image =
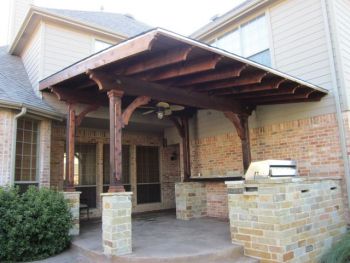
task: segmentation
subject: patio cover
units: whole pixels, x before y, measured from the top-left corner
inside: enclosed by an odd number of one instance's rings
[[[242,142],[243,160],[244,169],[248,168],[251,159],[249,138],[248,117],[257,105],[318,101],[327,94],[327,90],[286,74],[225,51],[162,29],[153,29],[90,56],[40,81],[39,87],[41,91],[53,91],[61,101],[66,101],[69,105],[67,128],[67,149],[70,141],[74,141],[74,128],[88,112],[105,105],[110,107],[111,159],[111,178],[116,176],[120,182],[121,170],[119,157],[121,149],[121,128],[126,125],[132,113],[137,107],[156,101],[164,101],[186,106],[191,109],[212,109],[224,112],[226,117],[233,123]],[[188,116],[179,116],[180,120],[173,119],[174,123],[183,139],[183,151],[185,178],[189,178],[190,174],[188,120]],[[81,103],[91,105],[86,110],[79,114],[75,123],[74,103]],[[74,151],[71,142],[70,152],[67,157],[73,167]],[[72,168],[66,174],[74,174]]]

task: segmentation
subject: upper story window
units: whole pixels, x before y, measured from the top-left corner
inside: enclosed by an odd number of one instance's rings
[[[236,54],[250,59],[256,62],[269,66],[271,66],[271,62],[269,46],[269,42],[266,18],[264,14],[240,26],[236,29],[219,38],[214,42],[213,46],[223,49]]]
[[[94,49],[95,53],[107,48],[113,45],[110,43],[95,39],[94,45]]]
[[[15,184],[37,184],[38,162],[38,147],[39,125],[39,121],[27,118],[20,118],[17,122],[17,131],[16,148],[15,171]]]

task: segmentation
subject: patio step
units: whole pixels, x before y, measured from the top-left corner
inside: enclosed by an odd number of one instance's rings
[[[123,256],[115,257],[106,257],[103,253],[87,249],[73,244],[72,249],[94,261],[95,262],[101,262],[118,263],[122,262],[129,263],[191,263],[235,263],[233,262],[242,263],[258,263],[259,260],[249,257],[243,255],[243,250],[241,246],[234,245],[230,248],[225,248],[221,250],[205,253],[198,254],[194,254],[186,256],[181,255],[181,256],[164,257],[146,256],[139,257],[132,254]]]

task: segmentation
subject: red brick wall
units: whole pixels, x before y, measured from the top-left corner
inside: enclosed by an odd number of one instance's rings
[[[334,114],[327,114],[306,119],[275,124],[259,128],[250,129],[252,160],[277,159],[293,159],[298,161],[299,173],[302,176],[340,176],[344,174],[343,162],[341,154],[336,118]],[[238,173],[242,174],[243,170],[242,166],[241,143],[232,125],[232,133],[220,134],[213,136],[197,139],[191,141],[191,152],[192,172],[193,176],[198,174],[215,176],[230,173]]]
[[[207,216],[211,217],[224,218],[228,218],[228,199],[227,188],[224,182],[208,182],[207,184],[206,182],[207,202]]]

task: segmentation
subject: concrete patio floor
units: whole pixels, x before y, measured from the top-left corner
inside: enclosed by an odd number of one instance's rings
[[[242,247],[232,244],[230,240],[229,222],[211,218],[203,218],[186,221],[177,220],[174,212],[162,213],[151,213],[139,215],[133,217],[132,230],[133,253],[125,256],[109,258],[103,255],[101,221],[94,221],[82,222],[80,235],[73,240],[72,247],[80,253],[99,262],[181,262],[258,262],[242,255]]]

